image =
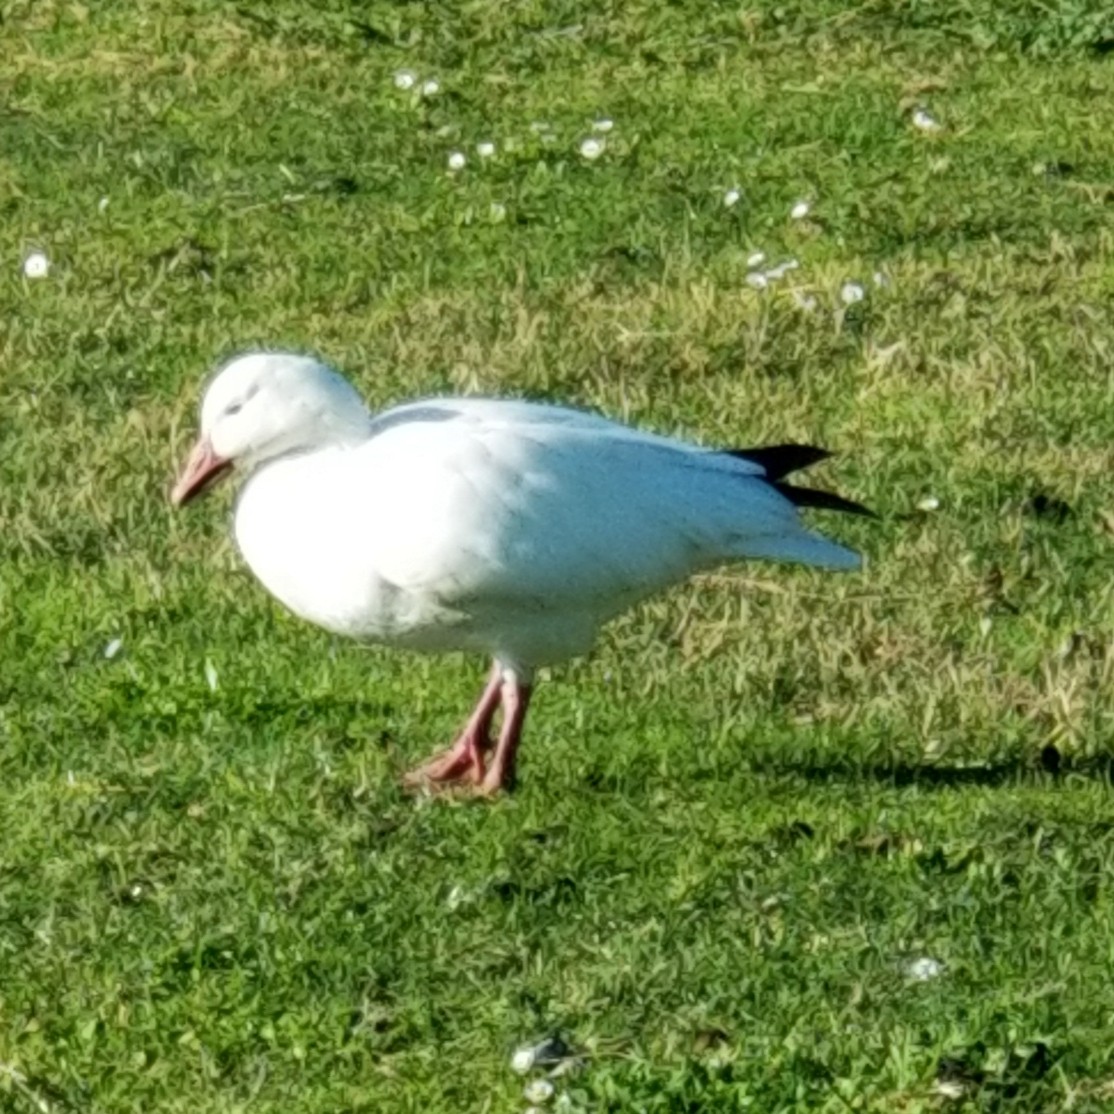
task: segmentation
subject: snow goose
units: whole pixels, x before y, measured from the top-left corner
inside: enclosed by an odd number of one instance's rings
[[[296,615],[342,635],[422,651],[477,650],[493,657],[491,677],[456,743],[406,776],[410,784],[438,787],[458,784],[488,795],[510,785],[536,668],[588,652],[601,625],[644,597],[705,568],[736,559],[766,558],[836,569],[858,568],[858,554],[804,527],[797,514],[800,505],[868,515],[864,507],[833,494],[787,484],[782,477],[828,456],[825,451],[799,444],[721,452],[633,429],[576,409],[521,401],[474,398],[433,398],[372,415],[351,385],[335,371],[310,357],[259,351],[235,358],[218,371],[204,392],[198,439],[172,492],[173,504],[184,504],[232,467],[244,476],[235,506],[234,533],[241,554],[263,585]],[[491,733],[500,705],[503,715],[496,740]]]

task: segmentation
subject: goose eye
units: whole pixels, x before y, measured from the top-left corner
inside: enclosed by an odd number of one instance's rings
[[[242,410],[244,405],[254,397],[259,392],[259,386],[256,382],[249,386],[249,387],[240,400],[232,403],[227,406],[224,412],[225,416],[234,416]]]

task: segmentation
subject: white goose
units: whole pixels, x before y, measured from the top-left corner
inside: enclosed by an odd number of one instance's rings
[[[315,359],[270,351],[239,356],[217,372],[203,396],[200,434],[170,498],[181,505],[234,465],[245,476],[235,508],[235,538],[247,563],[266,588],[294,613],[333,632],[422,651],[481,650],[495,659],[490,680],[456,743],[406,776],[410,783],[438,787],[458,783],[490,795],[511,783],[535,668],[588,652],[601,625],[642,598],[701,569],[739,558],[768,558],[837,569],[858,568],[859,555],[803,527],[796,506],[816,506],[868,515],[864,507],[832,494],[787,485],[781,477],[829,455],[822,450],[793,444],[727,453],[636,430],[575,409],[511,400],[441,398],[402,405],[373,417],[347,380]],[[490,734],[500,703],[503,715],[497,741]]]

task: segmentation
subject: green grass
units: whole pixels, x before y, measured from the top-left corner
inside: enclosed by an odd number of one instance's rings
[[[1112,473],[1114,461],[1114,60],[1109,5],[1009,3],[549,4],[94,2],[0,2],[0,1108],[18,1113],[504,1111],[526,1106],[508,1060],[516,1045],[561,1030],[585,1064],[557,1085],[584,1111],[1102,1111],[1114,1101],[1109,984],[1114,935]],[[398,791],[398,772],[451,735],[481,684],[484,664],[345,646],[281,613],[240,565],[227,538],[228,494],[181,515],[166,506],[168,482],[193,430],[201,377],[218,358],[257,343],[316,350],[347,371],[376,405],[448,389],[566,400],[718,445],[810,438],[841,454],[818,478],[877,508],[881,523],[825,522],[870,557],[864,574],[842,578],[760,566],[727,570],[654,601],[610,627],[593,658],[555,671],[535,701],[516,796],[489,806],[416,803]],[[802,266],[767,292],[746,286],[747,258],[757,248]],[[426,102],[393,88],[398,67],[440,78],[443,94]],[[616,121],[604,157],[588,164],[576,147],[600,113]],[[47,280],[24,279],[20,261],[34,247],[51,256]],[[938,979],[911,981],[905,968],[926,955],[946,965]],[[866,283],[867,299],[845,310],[838,289],[849,278]],[[933,1093],[947,1072],[965,1075],[960,1101]],[[945,126],[923,135],[908,120],[920,104]],[[481,164],[473,144],[490,136],[501,153]],[[789,206],[807,196],[812,219],[789,222]],[[445,158],[459,147],[470,165],[450,177]]]

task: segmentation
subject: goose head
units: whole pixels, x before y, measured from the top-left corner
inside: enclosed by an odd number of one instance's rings
[[[272,459],[329,446],[358,443],[366,437],[370,419],[367,408],[352,386],[334,370],[311,358],[289,353],[267,353],[240,355],[219,369],[206,388],[201,407],[199,436],[182,469],[171,495],[172,504],[184,504],[233,468],[249,473]]]

